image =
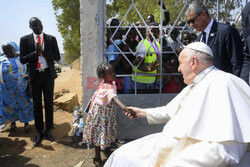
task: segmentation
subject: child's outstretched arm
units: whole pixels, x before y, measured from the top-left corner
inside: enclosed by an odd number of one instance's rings
[[[136,113],[131,110],[127,109],[129,108],[123,104],[117,97],[113,97],[113,99],[112,99],[117,106],[118,104],[118,108],[119,106],[124,112],[129,113],[133,116],[131,117],[136,117]]]
[[[122,109],[124,111],[128,112],[127,106],[124,105],[118,98],[119,97],[113,97],[113,99],[112,99],[116,105]]]

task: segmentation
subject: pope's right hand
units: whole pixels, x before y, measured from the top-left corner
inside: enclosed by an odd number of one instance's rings
[[[127,109],[131,112],[124,112],[126,116],[127,116],[131,119],[138,118],[142,118],[146,117],[146,111],[143,109],[136,107],[127,107]]]

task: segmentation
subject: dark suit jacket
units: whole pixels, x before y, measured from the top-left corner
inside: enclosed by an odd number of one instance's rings
[[[243,34],[245,45],[245,51],[249,56],[250,50],[250,3],[249,1],[243,9],[242,12],[242,28]]]
[[[224,71],[235,74],[236,76],[240,76],[240,74],[243,62],[244,57],[243,54],[243,48],[241,40],[238,31],[233,27],[227,24],[218,23],[214,21],[212,26],[210,32],[207,44],[212,50],[213,52],[213,58],[215,67],[216,67]],[[197,38],[197,41],[201,41],[200,40],[202,36],[202,33],[200,33]]]
[[[37,63],[38,57],[35,51],[35,44],[33,34],[30,34],[20,38],[20,59],[21,63],[25,64],[28,63],[28,69],[29,77],[31,81],[33,80],[37,72],[36,67],[37,69]],[[59,61],[60,59],[60,55],[56,39],[54,36],[48,35],[44,33],[44,51],[43,55],[45,58],[47,62],[48,66],[51,76],[52,79],[54,79],[58,76],[57,75],[54,65],[54,61]]]
[[[250,2],[248,2],[245,6],[242,11],[242,29],[244,41],[245,44],[244,53],[245,56],[243,65],[241,74],[241,78],[247,82],[250,85],[249,75],[250,71]]]

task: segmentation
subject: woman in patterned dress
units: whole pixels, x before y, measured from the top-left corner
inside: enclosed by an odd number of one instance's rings
[[[27,85],[27,80],[25,79],[26,71],[26,66],[20,63],[20,59],[17,55],[18,50],[18,46],[13,42],[7,42],[2,45],[2,49],[5,55],[0,57],[0,124],[4,123],[8,119],[11,123],[11,132],[14,132],[16,128],[16,121],[18,120],[23,123],[24,123],[24,127],[25,133],[29,133],[31,129],[28,123],[34,119],[33,114],[32,102],[31,98],[29,98],[25,92]]]
[[[118,105],[123,111],[128,111],[127,106],[123,105],[120,101],[117,96],[116,88],[114,80],[115,80],[115,72],[111,64],[105,63],[101,63],[97,68],[97,73],[98,77],[101,81],[96,92],[93,97],[84,128],[83,133],[83,143],[91,144],[95,144],[95,156],[93,161],[96,166],[102,166],[103,164],[100,153],[100,150],[105,150],[105,154],[110,155],[111,151],[110,144],[116,140],[116,133],[117,135],[116,126],[116,113],[115,109],[114,104]]]

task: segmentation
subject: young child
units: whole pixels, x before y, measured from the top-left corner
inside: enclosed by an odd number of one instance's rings
[[[116,133],[117,135],[116,126],[116,113],[114,104],[118,105],[123,111],[129,112],[126,106],[121,103],[118,98],[117,95],[115,83],[115,72],[111,64],[105,63],[101,63],[97,68],[97,77],[103,81],[99,84],[98,88],[93,97],[84,128],[83,133],[83,139],[82,143],[93,144],[95,145],[95,156],[93,159],[93,163],[97,166],[102,166],[103,164],[100,153],[100,150],[104,150],[105,153],[108,157],[111,153],[110,144],[116,140]]]

